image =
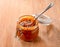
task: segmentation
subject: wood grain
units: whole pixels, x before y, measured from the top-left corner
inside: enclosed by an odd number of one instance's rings
[[[0,47],[60,47],[60,0],[0,0]],[[52,24],[48,26],[47,26],[40,24],[39,25],[40,29],[39,36],[38,40],[35,42],[25,42],[21,40],[17,40],[19,39],[15,38],[16,28],[16,23],[18,18],[22,15],[28,14],[26,15],[31,14],[29,15],[34,14],[36,14],[41,12],[50,2],[53,2],[54,4],[54,6],[44,14],[48,15],[47,16],[51,17],[52,21]]]

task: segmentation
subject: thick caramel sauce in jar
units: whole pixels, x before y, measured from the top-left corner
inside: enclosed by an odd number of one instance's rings
[[[32,22],[36,19],[31,15],[23,15],[25,16],[21,16],[19,19],[19,21],[17,21],[16,34],[16,36],[19,36],[17,37],[25,41],[31,41],[35,40],[38,36],[39,28],[37,19],[32,25]]]

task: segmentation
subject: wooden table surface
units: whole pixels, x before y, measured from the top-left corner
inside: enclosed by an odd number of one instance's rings
[[[60,47],[60,0],[0,0],[0,47]],[[44,10],[44,8],[51,2],[55,3],[53,4],[55,5],[44,14],[50,17],[51,17],[52,21],[51,25],[47,26],[40,24],[39,25],[40,29],[39,36],[38,40],[34,42],[27,42],[20,40],[17,39],[19,38],[15,38],[16,29],[16,25],[17,19],[22,15],[28,14],[32,15],[30,14],[35,14],[39,13]]]

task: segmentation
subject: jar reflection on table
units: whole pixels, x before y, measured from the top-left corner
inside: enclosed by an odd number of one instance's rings
[[[16,37],[17,35],[19,39],[26,41],[31,41],[35,40],[38,36],[39,28],[37,19],[34,24],[36,24],[32,26],[32,25],[28,27],[23,27],[25,26],[20,25],[21,22],[25,20],[31,20],[29,21],[33,22],[35,18],[31,15],[23,15],[25,16],[21,16],[17,22],[16,33]]]

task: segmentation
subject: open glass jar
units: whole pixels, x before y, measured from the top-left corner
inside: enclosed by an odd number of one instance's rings
[[[35,40],[38,36],[39,28],[37,19],[32,25],[27,25],[29,24],[35,20],[35,18],[31,15],[24,15],[22,16],[21,16],[17,22],[16,33],[16,37],[17,35],[19,39],[26,41],[31,41]],[[28,22],[27,23],[27,21],[28,21]]]

